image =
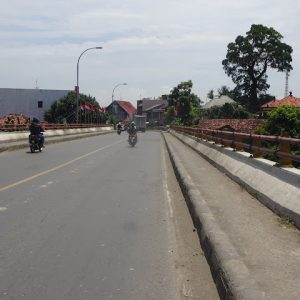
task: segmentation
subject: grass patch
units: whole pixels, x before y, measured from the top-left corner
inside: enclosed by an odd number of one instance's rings
[[[278,217],[279,224],[280,224],[286,227],[291,228],[296,228],[296,226],[295,222],[288,217],[280,217],[279,219]]]

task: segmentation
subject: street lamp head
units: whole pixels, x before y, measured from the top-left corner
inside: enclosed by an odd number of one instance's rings
[[[127,85],[127,83],[123,83],[123,85]]]
[[[94,48],[98,49],[103,49],[103,47],[99,47],[101,46],[97,47]]]

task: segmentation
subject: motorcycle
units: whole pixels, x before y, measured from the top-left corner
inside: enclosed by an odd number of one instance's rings
[[[37,151],[41,152],[43,147],[43,145],[40,137],[37,135],[30,134],[29,137],[29,145],[31,153],[35,153],[33,152]]]
[[[133,147],[136,145],[137,141],[137,134],[129,134],[129,139],[128,137],[129,144]]]
[[[120,135],[121,133],[121,128],[118,128],[117,130],[117,134]]]

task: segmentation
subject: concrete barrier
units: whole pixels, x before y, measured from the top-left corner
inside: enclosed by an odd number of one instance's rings
[[[72,140],[104,134],[108,133],[113,132],[113,127],[98,127],[96,128],[83,128],[71,129],[49,130],[45,131],[44,136],[45,134],[46,145],[49,144],[68,141]],[[29,133],[28,132],[15,132],[11,133],[3,132],[0,133],[0,152],[6,151],[10,151],[24,148],[28,147],[28,137]]]
[[[44,133],[45,137],[62,136],[76,134],[89,133],[93,133],[109,131],[113,130],[113,128],[109,126],[107,127],[102,127],[84,128],[68,129],[50,130],[46,130]],[[0,142],[10,142],[21,140],[27,140],[29,135],[28,131],[24,132],[1,132],[0,135]]]
[[[300,230],[300,170],[292,168],[284,169],[276,167],[274,162],[259,158],[252,158],[250,154],[245,152],[238,152],[234,151],[230,148],[219,146],[213,143],[201,140],[197,138],[180,133],[171,130],[171,133],[184,143],[192,148],[213,165],[243,187],[263,204],[280,216],[291,220]]]

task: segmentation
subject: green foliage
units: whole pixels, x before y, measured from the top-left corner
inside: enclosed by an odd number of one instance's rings
[[[222,86],[219,90],[218,88],[218,93],[219,97],[222,96],[228,96],[233,99],[235,99],[234,94],[235,93],[231,90],[230,89],[230,88],[224,85],[225,86]]]
[[[300,109],[295,107],[287,106],[282,106],[270,112],[266,121],[262,125],[260,129],[259,128],[260,133],[267,135],[281,135],[283,132],[287,132],[291,137],[300,138]]]
[[[210,90],[207,95],[208,100],[209,99],[213,99],[214,97],[214,90]]]
[[[194,109],[200,107],[201,102],[199,97],[191,92],[193,84],[191,80],[182,82],[171,90],[171,94],[169,95],[169,110],[168,110],[166,115],[173,123],[175,122],[180,123],[184,125],[192,125],[199,117],[199,109]],[[170,109],[173,106],[173,110]],[[173,112],[173,116],[171,115]]]
[[[70,120],[70,123],[74,122],[75,124],[76,116],[76,93],[74,92],[69,92],[68,94],[61,99],[53,103],[48,111],[45,112],[44,115],[45,120],[51,123],[64,123],[64,120]]]
[[[109,124],[113,124],[115,126],[118,122],[117,117],[115,115],[111,114],[110,114],[107,119],[107,120]]]
[[[198,124],[198,123],[201,118],[202,114],[202,109],[201,111],[200,107],[194,106],[193,105],[190,113],[191,119],[191,121],[192,119],[191,124],[195,125],[193,124]]]
[[[291,55],[293,50],[291,46],[281,42],[283,36],[271,27],[269,28],[262,25],[255,25],[253,24],[245,36],[238,36],[235,41],[228,44],[226,58],[222,62],[226,74],[232,78],[233,82],[237,85],[237,90],[241,93],[240,97],[245,96],[252,101],[249,101],[250,109],[253,113],[259,109],[259,94],[265,93],[269,87],[267,83],[267,74],[266,74],[268,67],[281,71],[288,71],[292,70],[291,64],[292,59]]]
[[[222,106],[214,106],[208,109],[203,111],[203,115],[208,118],[211,119],[247,119],[251,116],[249,112],[241,105],[237,103],[232,103],[234,104],[228,103],[226,103]]]
[[[175,113],[174,106],[170,106],[172,107],[168,107],[164,114],[164,119],[166,124],[171,124],[175,118]]]
[[[282,106],[272,111],[268,114],[268,118],[261,126],[258,130],[259,134],[270,135],[282,135],[285,133],[294,138],[300,138],[300,109],[295,107],[287,106]],[[296,155],[300,155],[300,145],[291,145],[291,152]],[[265,142],[265,146],[270,148],[274,150],[274,151],[278,150],[278,144],[271,142]],[[300,163],[294,161],[293,166],[298,168],[300,167]],[[266,158],[273,160],[277,160],[271,155],[266,155]]]
[[[47,122],[52,123],[76,123],[77,107],[77,101],[76,94],[73,90],[65,96],[52,104],[49,110],[45,112],[44,117]],[[107,114],[102,113],[98,111],[94,113],[88,110],[82,112],[79,107],[79,122],[83,123],[105,123],[108,117]],[[99,105],[94,97],[85,95],[83,94],[79,94],[79,104],[88,102],[92,104],[94,107],[98,107]]]
[[[180,118],[175,117],[172,122],[173,125],[177,125],[181,126],[182,125],[187,125],[185,124],[184,124]]]

